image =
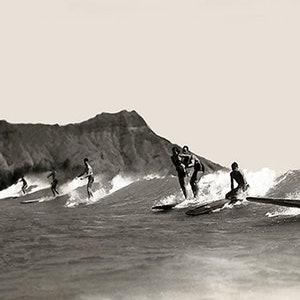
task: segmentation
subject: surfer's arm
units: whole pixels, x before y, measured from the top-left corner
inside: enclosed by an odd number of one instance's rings
[[[194,155],[192,154],[189,162],[187,166],[185,167],[190,168],[195,166],[196,159]]]
[[[244,185],[247,185],[246,177],[245,176],[243,172],[244,171],[240,171],[244,182]]]
[[[86,172],[84,170],[84,172],[77,176],[77,178],[79,178],[83,176]]]
[[[184,163],[183,162],[183,155],[181,154],[179,154],[178,157],[181,169],[182,167],[185,172],[186,172],[186,167]]]
[[[90,176],[90,174],[88,173],[84,176],[83,176],[85,173],[81,176],[80,175],[81,179],[84,179]]]
[[[230,174],[231,180],[231,190],[235,189],[234,188],[234,179],[232,175],[233,174]]]
[[[85,171],[79,176],[77,177],[82,177],[82,179],[86,178],[92,175],[93,175],[93,173],[91,167],[87,167]]]

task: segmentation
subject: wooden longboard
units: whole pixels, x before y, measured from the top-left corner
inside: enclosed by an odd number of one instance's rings
[[[173,203],[171,204],[166,204],[156,205],[152,207],[152,209],[157,210],[169,210],[176,206],[178,203]]]
[[[38,199],[35,199],[31,200],[26,200],[19,202],[22,204],[28,204],[35,203],[41,201]]]
[[[187,211],[186,214],[192,216],[193,216],[210,213],[217,209],[221,208],[226,204],[230,202],[230,200],[224,199],[220,199],[222,200],[217,200],[210,203],[203,204],[193,209]]]
[[[268,204],[279,205],[279,206],[292,207],[300,208],[300,200],[294,199],[273,198],[252,197],[247,197],[246,200],[253,202]]]

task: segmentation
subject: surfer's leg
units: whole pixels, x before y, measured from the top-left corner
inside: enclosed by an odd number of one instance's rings
[[[191,178],[190,183],[194,196],[195,197],[199,196],[198,195],[199,189],[198,184],[200,180],[203,175],[203,173],[204,172],[195,170]]]
[[[87,183],[87,188],[88,198],[91,199],[89,198],[93,197],[92,188],[91,190],[92,186],[93,182],[94,182],[94,178],[93,177],[89,177],[88,184]]]
[[[179,179],[179,183],[185,198],[187,198],[187,194],[186,190],[184,177],[180,176],[177,178]]]
[[[238,186],[237,188],[236,188],[232,190],[226,194],[225,198],[229,200],[236,200],[237,198],[237,194],[239,193],[240,189]]]
[[[235,194],[233,189],[232,191],[228,192],[225,196],[226,199],[230,200],[234,199],[234,196]]]
[[[55,192],[53,187],[52,185],[51,190],[53,194],[53,196],[55,196]]]
[[[53,185],[52,185],[54,196],[57,194],[59,194],[59,192],[57,190],[58,181],[56,178],[54,182],[53,180]]]

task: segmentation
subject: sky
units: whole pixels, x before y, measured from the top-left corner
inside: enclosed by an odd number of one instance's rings
[[[277,175],[290,169],[300,169],[299,133],[300,63],[300,41],[299,37],[300,19],[300,2],[295,0],[73,0],[1,0],[0,5],[0,76],[1,84],[0,93],[1,105],[0,118],[12,123],[29,123],[64,124],[81,122],[103,112],[137,111],[155,133],[181,146],[188,145],[191,151],[227,167],[235,160],[242,169],[259,170],[265,167],[275,170]]]

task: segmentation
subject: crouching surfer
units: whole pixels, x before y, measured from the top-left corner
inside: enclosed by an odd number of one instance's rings
[[[238,197],[248,190],[249,186],[243,173],[239,168],[237,163],[235,162],[233,162],[231,166],[232,170],[230,174],[231,182],[231,191],[226,194],[225,198],[232,201],[229,202],[232,203],[233,203],[238,200],[237,196]],[[234,180],[238,185],[235,189],[234,186]]]

